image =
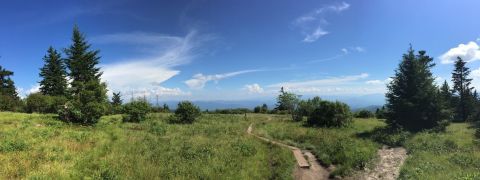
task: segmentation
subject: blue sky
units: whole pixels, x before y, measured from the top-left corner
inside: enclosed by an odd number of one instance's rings
[[[402,56],[411,43],[414,49],[424,50],[435,59],[437,65],[433,70],[439,81],[449,80],[452,67],[451,60],[457,56],[465,57],[472,72],[475,87],[480,87],[480,51],[478,46],[480,35],[480,16],[478,9],[480,2],[472,0],[459,1],[437,0],[420,1],[348,0],[334,0],[236,1],[213,0],[191,1],[28,1],[4,1],[0,7],[0,65],[15,72],[14,79],[22,96],[38,89],[38,72],[43,63],[42,58],[50,45],[58,49],[69,46],[73,25],[77,24],[95,49],[101,49],[103,78],[111,91],[119,91],[129,95],[153,97],[158,94],[163,100],[248,100],[273,99],[282,85],[290,91],[307,96],[347,96],[367,100],[373,95],[381,96],[385,91],[385,84],[392,75]]]

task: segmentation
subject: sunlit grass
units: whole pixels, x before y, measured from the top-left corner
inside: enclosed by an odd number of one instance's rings
[[[429,133],[425,132],[416,134],[406,142],[405,146],[409,153],[409,157],[403,167],[402,167],[400,179],[480,179],[480,147],[478,139],[475,139],[474,134],[475,129],[466,123],[453,123],[448,127],[446,132],[442,133]]]
[[[55,119],[53,115],[24,114],[1,112],[0,117],[0,179],[24,178],[29,179],[47,179],[51,178],[60,179],[100,178],[121,179],[222,179],[226,177],[233,179],[291,179],[295,162],[289,150],[267,144],[247,135],[245,131],[253,118],[245,119],[243,115],[205,115],[197,122],[190,125],[167,124],[166,120],[167,114],[154,114],[150,120],[137,124],[133,123],[121,123],[121,116],[113,116],[103,117],[95,127],[74,125],[61,122]]]
[[[355,170],[360,170],[370,165],[376,157],[376,153],[380,145],[368,139],[360,138],[357,135],[361,133],[373,130],[376,127],[385,126],[384,122],[374,119],[355,119],[353,124],[349,127],[341,128],[316,128],[306,127],[300,122],[293,122],[286,116],[278,116],[270,121],[257,125],[256,132],[264,136],[306,149],[312,150],[320,161],[325,164],[334,164],[336,168],[332,175],[346,175],[350,174]]]

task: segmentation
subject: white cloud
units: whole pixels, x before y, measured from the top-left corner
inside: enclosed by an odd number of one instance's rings
[[[279,83],[271,85],[268,86],[270,87],[295,87],[314,86],[333,85],[339,84],[343,83],[357,80],[367,78],[369,75],[366,73],[361,73],[363,74],[348,76],[334,77],[323,79],[306,81],[298,82],[289,82]]]
[[[216,83],[220,80],[224,79],[243,74],[248,73],[260,71],[262,70],[241,70],[243,71],[238,71],[221,74],[208,75],[200,74],[202,73],[196,74],[190,79],[184,82],[184,83],[192,89],[201,89],[205,86],[207,82],[212,81],[216,82]]]
[[[303,41],[306,42],[313,42],[320,38],[321,37],[329,33],[330,32],[324,31],[319,25],[315,31],[309,34],[306,34],[306,36]]]
[[[132,90],[122,92],[123,94],[124,99],[141,98],[145,97],[149,100],[154,100],[152,99],[157,97],[156,96],[163,98],[168,97],[168,98],[175,97],[182,97],[191,96],[191,92],[185,92],[183,91],[179,88],[169,88],[161,86],[158,86],[154,87],[142,88],[130,89]]]
[[[478,44],[476,42],[470,41],[469,43],[465,44],[460,44],[456,47],[449,49],[447,52],[440,56],[441,62],[443,64],[448,64],[452,63],[457,60],[457,56],[468,62],[480,60],[480,48]]]
[[[387,78],[384,80],[370,80],[365,82],[366,84],[373,85],[385,85],[391,82],[392,80],[392,78]]]
[[[264,89],[262,87],[261,88],[259,84],[255,83],[253,84],[249,84],[245,85],[245,89],[249,92],[248,93],[252,94],[256,93],[260,93],[264,92]]]
[[[472,77],[480,78],[480,68],[476,69],[475,69],[472,71],[471,72]]]
[[[388,81],[388,79],[384,80],[379,80],[363,81],[370,76],[366,73],[362,73],[362,74],[347,76],[332,77],[321,79],[305,81],[290,82],[286,82],[274,84],[268,86],[268,92],[278,90],[281,86],[287,91],[298,93],[304,95],[358,95],[377,94],[386,93],[386,84]]]
[[[322,59],[320,59],[308,61],[308,63],[314,63],[330,61],[343,57],[351,53],[356,52],[360,53],[365,52],[365,49],[363,47],[357,46],[356,47],[352,47],[344,48],[340,49],[340,50],[342,53],[334,56]]]
[[[169,36],[159,34],[137,33],[127,33],[107,35],[101,36],[94,38],[96,42],[103,43],[138,44],[148,47],[152,53],[146,58],[134,58],[123,60],[119,60],[114,63],[101,65],[103,73],[102,80],[107,83],[109,90],[116,91],[127,92],[138,91],[138,89],[143,89],[160,90],[160,92],[180,92],[178,88],[173,91],[166,91],[169,89],[159,85],[180,73],[180,71],[175,69],[176,66],[187,64],[198,55],[197,51],[204,41],[210,40],[208,36],[201,36],[195,31],[191,31],[183,37]],[[175,95],[175,93],[167,93],[164,95]]]
[[[305,42],[314,42],[323,36],[330,33],[323,28],[329,23],[325,18],[325,14],[329,12],[334,12],[339,13],[346,10],[351,6],[347,3],[342,1],[342,3],[334,5],[325,6],[297,18],[293,23],[293,25],[301,29],[301,33],[305,36],[303,40]]]
[[[375,84],[383,84],[384,82],[380,80],[370,80],[365,82],[367,84],[377,85]]]

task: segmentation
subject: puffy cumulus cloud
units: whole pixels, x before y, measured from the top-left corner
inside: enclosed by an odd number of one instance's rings
[[[260,71],[262,70],[253,69],[255,70],[245,70],[232,72],[221,74],[207,75],[201,74],[203,73],[196,74],[190,79],[184,82],[186,85],[192,89],[203,89],[205,86],[209,81],[213,81],[216,83],[221,80],[243,74]]]
[[[296,27],[300,29],[304,37],[303,42],[315,42],[321,37],[330,33],[323,28],[329,23],[325,18],[326,14],[330,12],[334,12],[338,13],[347,10],[351,5],[345,2],[340,2],[342,3],[322,7],[315,10],[297,18],[296,18],[292,24]]]
[[[248,93],[252,94],[257,93],[263,93],[264,91],[264,90],[259,84],[255,83],[253,84],[249,84],[245,85],[244,89],[246,89]]]
[[[470,42],[466,44],[460,44],[456,47],[449,49],[447,52],[440,56],[441,62],[443,64],[448,64],[452,63],[457,60],[457,56],[468,62],[480,60],[480,48],[476,42],[470,41],[472,42]]]
[[[213,37],[209,35],[200,35],[194,29],[184,36],[171,36],[159,34],[133,32],[135,33],[126,33],[112,34],[95,37],[93,42],[111,44],[131,45],[135,46],[139,45],[144,46],[144,49],[148,49],[147,57],[131,58],[122,60],[118,60],[114,63],[100,65],[103,71],[102,80],[107,83],[109,90],[113,91],[128,92],[136,91],[139,89],[148,89],[161,92],[166,95],[175,95],[183,93],[172,93],[182,91],[177,88],[170,89],[160,86],[160,84],[179,74],[181,72],[174,67],[190,63],[194,58],[200,54],[199,50],[204,42],[212,39]]]

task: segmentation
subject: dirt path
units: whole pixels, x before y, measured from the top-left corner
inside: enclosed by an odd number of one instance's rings
[[[317,160],[315,156],[311,152],[306,150],[302,150],[296,147],[288,145],[272,140],[257,135],[253,133],[253,123],[247,128],[247,133],[257,138],[270,143],[287,148],[293,151],[294,156],[297,161],[297,165],[295,169],[294,176],[295,180],[318,180],[329,179],[330,171],[322,166]]]
[[[393,148],[389,148],[385,146],[382,149],[378,150],[378,155],[380,159],[379,161],[373,169],[368,169],[358,174],[353,177],[347,178],[345,179],[353,179],[374,180],[393,180],[397,179],[399,175],[400,169],[404,162],[407,157],[407,153],[405,149],[401,147]]]
[[[377,152],[379,160],[373,169],[368,169],[361,171],[350,177],[341,178],[339,179],[354,180],[360,179],[363,180],[394,180],[398,178],[400,169],[407,157],[406,149],[402,147],[392,148],[384,146]],[[253,123],[247,128],[247,133],[257,138],[270,143],[291,149],[297,161],[297,165],[295,169],[294,176],[295,180],[318,180],[329,179],[330,174],[334,168],[332,167],[326,168],[322,166],[313,154],[307,150],[302,150],[297,147],[292,146],[257,135],[253,133]],[[268,121],[272,120],[269,116],[267,120]]]

